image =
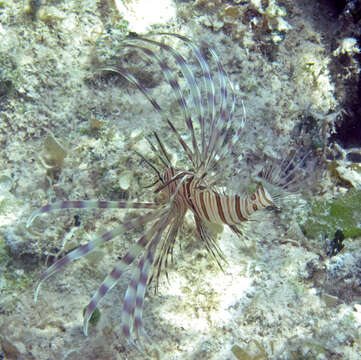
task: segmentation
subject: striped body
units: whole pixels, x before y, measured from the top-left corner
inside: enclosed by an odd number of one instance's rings
[[[255,211],[260,210],[273,205],[271,197],[261,184],[256,192],[249,196],[242,197],[238,195],[223,195],[211,190],[195,190],[193,195],[191,196],[192,202],[197,210],[197,214],[203,219],[211,223],[231,225],[239,225],[243,222],[248,221],[251,216]]]
[[[184,202],[190,210],[198,216],[202,220],[215,224],[225,224],[231,226],[237,226],[248,220],[255,211],[274,205],[271,196],[263,185],[259,185],[255,193],[248,196],[232,195],[223,195],[214,190],[208,189],[207,186],[203,185],[201,180],[198,180],[195,175],[185,175],[180,179],[172,181],[177,175],[177,171],[173,168],[169,168],[165,170],[163,177],[166,183],[170,182],[166,189],[168,199],[177,192],[178,200]],[[182,178],[184,181],[180,184]]]

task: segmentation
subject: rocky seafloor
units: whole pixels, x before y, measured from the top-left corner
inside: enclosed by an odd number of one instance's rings
[[[26,221],[34,210],[48,203],[70,199],[85,199],[153,201],[155,195],[148,185],[154,182],[154,173],[139,155],[153,157],[146,137],[156,130],[177,167],[187,167],[184,152],[167,125],[139,91],[118,76],[99,72],[99,65],[121,62],[144,83],[186,140],[190,141],[181,113],[159,67],[136,53],[122,53],[121,39],[129,33],[164,32],[178,33],[190,38],[198,45],[205,41],[215,49],[234,87],[237,103],[234,118],[241,119],[245,107],[247,119],[243,134],[228,158],[242,155],[235,171],[240,177],[224,174],[221,186],[226,191],[240,191],[251,188],[250,179],[256,175],[268,159],[282,160],[294,145],[311,148],[319,160],[319,168],[314,169],[316,181],[303,181],[300,191],[276,211],[266,211],[247,226],[245,238],[239,238],[228,229],[218,230],[219,245],[227,260],[222,271],[195,236],[193,219],[188,217],[174,250],[174,263],[168,266],[168,278],[161,277],[157,295],[151,285],[145,300],[144,321],[146,331],[162,351],[148,357],[170,359],[361,359],[361,184],[360,35],[361,1],[222,0],[175,1],[109,0],[87,1],[3,0],[0,6],[0,359],[139,359],[147,357],[127,344],[121,334],[122,302],[132,271],[127,272],[99,305],[100,319],[93,321],[86,338],[82,331],[83,311],[95,291],[116,262],[148,228],[143,225],[120,236],[81,260],[69,264],[65,269],[43,283],[37,302],[33,301],[35,287],[42,272],[62,255],[141,213],[136,210],[65,210],[40,216],[26,229]],[[168,44],[188,56],[187,49],[169,36]],[[191,70],[200,75],[195,59],[189,58]],[[217,67],[208,55],[212,73],[216,75]],[[185,84],[179,69],[179,83]],[[167,54],[161,54],[174,66]]]

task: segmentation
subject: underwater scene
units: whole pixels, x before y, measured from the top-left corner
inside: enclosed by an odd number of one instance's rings
[[[342,0],[0,0],[0,360],[123,360],[152,359],[177,360],[361,360],[361,0]]]

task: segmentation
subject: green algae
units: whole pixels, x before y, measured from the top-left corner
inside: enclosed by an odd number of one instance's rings
[[[301,226],[303,231],[306,236],[314,239],[325,236],[332,237],[337,230],[341,230],[346,238],[352,238],[361,236],[361,190],[350,189],[346,194],[335,199],[331,200],[315,200],[311,201],[311,209],[307,221]]]
[[[92,314],[89,320],[89,324],[90,326],[95,327],[98,323],[100,320],[101,314],[99,309],[97,308],[96,307]],[[83,315],[84,317],[87,308],[86,306],[83,310]]]
[[[0,270],[3,263],[4,265],[6,261],[9,256],[9,251],[7,247],[5,245],[5,240],[1,235],[0,238]]]
[[[253,340],[248,344],[247,349],[247,351],[243,349],[239,346],[237,345],[233,345],[231,349],[232,352],[235,357],[239,360],[263,360],[267,358],[267,355],[264,348],[262,344],[260,344],[257,340]]]

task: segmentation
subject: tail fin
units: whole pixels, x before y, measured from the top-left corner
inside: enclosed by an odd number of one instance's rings
[[[291,150],[287,156],[282,161],[272,160],[265,165],[259,175],[257,180],[261,182],[264,187],[270,194],[276,206],[280,207],[280,202],[291,195],[305,190],[314,184],[316,180],[318,172],[316,168],[317,161],[313,160],[315,159],[312,150],[306,151],[301,148],[295,150]]]

